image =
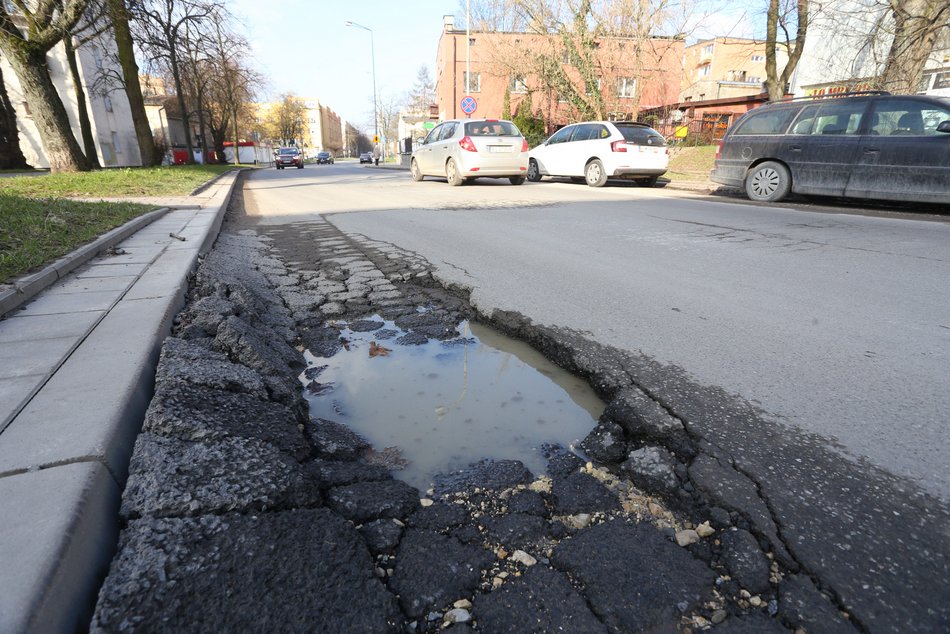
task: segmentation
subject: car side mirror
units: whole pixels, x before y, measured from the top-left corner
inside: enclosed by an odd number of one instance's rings
[[[946,120],[937,125],[936,131],[942,133],[950,133],[950,120]]]

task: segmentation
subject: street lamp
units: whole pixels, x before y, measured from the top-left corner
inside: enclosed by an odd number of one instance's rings
[[[345,26],[353,27],[365,30],[369,32],[371,40],[372,75],[373,79],[374,120],[374,138],[379,139],[378,120],[378,114],[375,67],[375,59],[373,35],[372,29],[351,21],[345,21]],[[383,146],[380,142],[381,153]]]

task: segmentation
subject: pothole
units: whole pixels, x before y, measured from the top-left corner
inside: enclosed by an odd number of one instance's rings
[[[410,332],[378,317],[356,322],[335,322],[343,348],[328,357],[304,352],[308,368],[301,376],[312,417],[342,422],[369,441],[385,465],[398,469],[394,475],[423,491],[430,487],[434,475],[462,469],[483,458],[519,460],[534,473],[544,473],[547,462],[542,455],[542,446],[556,443],[580,453],[576,447],[596,423],[605,406],[587,383],[553,364],[533,348],[480,324],[463,320],[449,338],[431,339],[415,345]]]

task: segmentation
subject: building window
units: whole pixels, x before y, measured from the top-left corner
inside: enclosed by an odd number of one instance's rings
[[[746,80],[750,83],[761,84],[762,82],[760,77],[756,76],[749,76]]]
[[[762,55],[752,55],[751,57],[751,61],[754,62],[764,62],[766,58]]]
[[[116,131],[112,131],[111,134],[112,145],[116,154],[122,153],[121,145]]]
[[[515,76],[511,78],[509,85],[509,91],[514,94],[523,94],[527,93],[527,87],[523,76]]]
[[[27,117],[32,117],[29,104],[27,101],[23,101],[22,104],[23,109]]]
[[[469,44],[469,46],[475,46],[476,44],[476,38],[469,38],[468,42]]]
[[[567,65],[571,64],[571,58],[569,50],[565,49],[561,51],[561,63]]]
[[[597,78],[595,85],[596,91],[599,93],[602,89],[602,82],[601,78]],[[591,96],[592,92],[592,85],[586,85],[586,94]]]
[[[463,86],[467,92],[480,92],[480,73],[476,72],[472,72],[470,81],[467,72],[463,72]]]
[[[704,46],[701,50],[701,54],[705,57],[712,56],[714,48],[714,44],[709,44]]]
[[[617,91],[618,97],[625,98],[632,98],[635,96],[636,84],[636,79],[629,77],[619,77],[617,84]]]
[[[699,77],[708,77],[710,74],[711,67],[708,63],[699,67],[698,72]]]
[[[935,74],[935,79],[933,85],[933,90],[940,89],[950,88],[950,72],[943,72]]]
[[[107,95],[103,96],[104,105],[106,112],[111,113],[113,112],[113,104],[111,98]]]

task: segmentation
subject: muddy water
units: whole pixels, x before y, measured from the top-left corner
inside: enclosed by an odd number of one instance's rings
[[[391,321],[383,329],[400,333],[389,339],[377,339],[390,333],[341,331],[350,348],[327,359],[304,353],[309,367],[324,367],[311,389],[319,394],[307,394],[311,416],[342,422],[371,442],[377,452],[393,446],[408,464],[394,475],[425,491],[436,474],[462,468],[482,458],[521,460],[534,474],[543,474],[546,463],[540,452],[544,443],[556,443],[574,449],[596,423],[605,406],[586,383],[553,364],[529,346],[479,324],[464,322],[458,328],[463,338],[449,342],[431,340],[425,345],[398,345],[394,339],[403,334]],[[389,353],[374,347],[383,346]]]

